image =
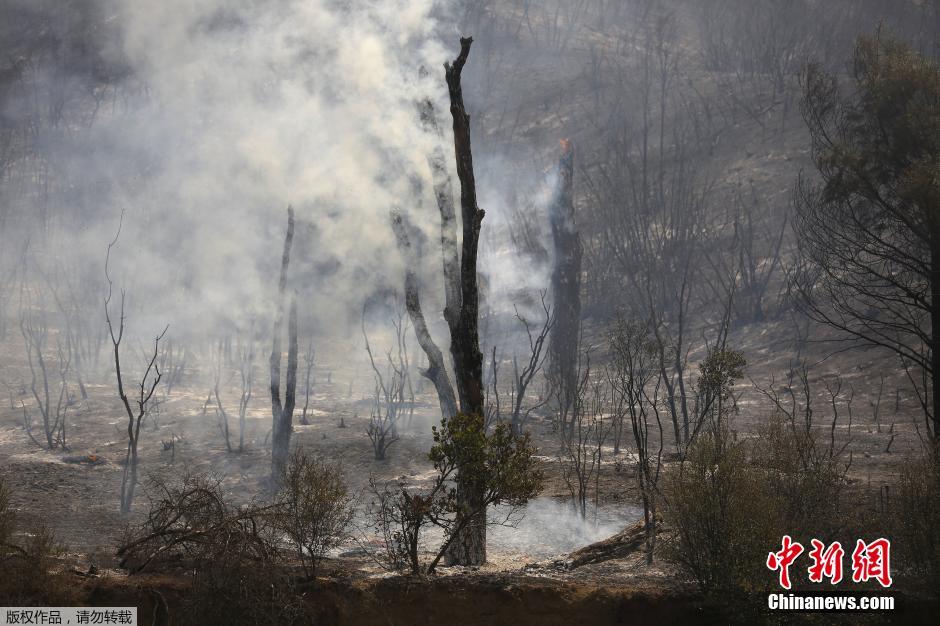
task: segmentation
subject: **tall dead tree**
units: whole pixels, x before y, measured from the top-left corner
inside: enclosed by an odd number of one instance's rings
[[[304,403],[300,419],[301,425],[309,425],[308,414],[309,410],[310,398],[313,390],[311,381],[315,360],[315,351],[312,337],[310,338],[307,345],[304,356]]]
[[[23,286],[21,298],[20,327],[24,339],[30,372],[30,388],[34,401],[34,406],[41,418],[42,432],[49,450],[59,447],[67,450],[66,435],[66,416],[72,400],[67,379],[69,374],[72,357],[72,347],[67,335],[65,350],[57,338],[57,376],[53,379],[44,353],[49,333],[48,323],[42,312],[36,314],[33,304],[29,301],[28,290]],[[22,403],[23,425],[27,435],[36,445],[43,445],[35,437],[33,413]]]
[[[125,291],[121,289],[120,313],[116,331],[110,313],[110,307],[113,290],[113,283],[109,271],[110,254],[119,237],[121,228],[119,223],[118,232],[108,246],[105,263],[105,273],[108,284],[108,290],[105,305],[106,322],[112,345],[118,394],[128,418],[127,428],[128,442],[120,495],[120,505],[122,514],[130,512],[138,479],[138,450],[142,424],[149,412],[150,402],[162,376],[158,361],[160,350],[159,343],[166,333],[168,326],[155,338],[153,352],[148,361],[140,380],[136,385],[133,400],[129,397],[124,384],[120,348],[125,329]]]
[[[554,382],[560,400],[568,409],[573,401],[579,384],[577,370],[580,329],[581,305],[580,297],[582,248],[580,237],[575,225],[573,194],[573,150],[570,142],[562,140],[563,151],[558,163],[558,180],[554,199],[551,205],[550,218],[554,249],[554,258],[551,285],[555,320],[550,334],[549,355],[549,376]],[[562,424],[562,428],[569,428],[570,424]]]
[[[450,349],[453,361],[460,411],[476,420],[475,427],[484,429],[484,400],[483,357],[479,345],[478,321],[479,317],[477,271],[477,260],[480,229],[484,213],[477,204],[471,147],[469,120],[463,101],[461,82],[461,73],[469,55],[472,38],[461,38],[461,51],[452,64],[445,64],[445,75],[449,94],[455,146],[456,168],[461,190],[460,196],[462,235],[459,282],[460,303],[458,309],[450,298],[445,307],[444,316],[450,331],[451,342]],[[484,485],[480,481],[481,472],[475,467],[459,467],[457,481],[458,515],[472,515],[472,519],[464,525],[448,548],[448,563],[463,565],[481,565],[486,561],[486,508],[481,506]],[[448,288],[456,290],[452,280]],[[447,216],[442,214],[442,226]]]
[[[462,97],[461,74],[469,53],[473,38],[461,38],[461,50],[454,62],[445,64],[445,74],[450,100],[457,172],[461,188],[461,208],[462,248],[458,249],[457,214],[443,148],[436,148],[428,158],[441,220],[441,237],[445,294],[444,318],[447,323],[457,391],[456,398],[448,376],[442,353],[430,336],[420,305],[417,275],[411,268],[406,271],[405,284],[406,306],[419,342],[429,361],[429,368],[421,373],[436,386],[443,417],[451,419],[459,410],[473,421],[473,427],[484,430],[484,403],[483,358],[479,345],[479,301],[477,275],[477,260],[480,229],[484,213],[477,205],[470,138],[469,119]],[[457,480],[458,522],[455,527],[460,529],[447,548],[447,563],[463,565],[478,565],[486,562],[486,506],[480,506],[484,498],[481,467],[459,467]],[[398,244],[410,268],[415,267],[421,253],[412,244],[411,230],[400,212],[392,211],[392,224]],[[425,100],[418,108],[424,129],[441,137],[431,103]]]
[[[286,382],[283,403],[281,397],[280,383],[281,363],[281,339],[284,317],[284,300],[287,284],[287,276],[294,230],[294,215],[292,207],[288,207],[288,224],[284,244],[273,330],[272,349],[270,360],[272,415],[272,455],[271,476],[272,484],[278,485],[284,473],[289,455],[289,447],[292,430],[292,418],[296,397],[296,381],[298,358],[297,319],[297,305],[296,294],[291,299],[288,321],[288,354]]]
[[[255,342],[253,332],[249,332],[247,341],[239,347],[239,370],[241,381],[241,394],[239,402],[239,439],[238,452],[245,452],[245,430],[248,406],[251,400],[253,392],[254,376]]]

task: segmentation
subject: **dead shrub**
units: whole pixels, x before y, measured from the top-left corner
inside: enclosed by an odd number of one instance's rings
[[[780,524],[774,499],[760,473],[749,466],[744,443],[732,441],[727,430],[707,430],[690,447],[685,460],[667,476],[664,485],[664,522],[674,529],[674,535],[664,545],[666,556],[675,563],[707,593],[714,592],[729,594],[758,592],[771,580],[765,566],[766,554],[780,539]]]
[[[936,595],[940,578],[940,539],[937,535],[937,530],[940,526],[940,460],[935,452],[929,452],[919,459],[912,460],[903,467],[899,479],[897,496],[894,503],[893,517],[894,537],[901,557],[900,561],[909,566],[913,579],[921,581],[925,588]]]
[[[12,503],[12,490],[0,475],[0,572],[0,598],[12,605],[36,605],[67,606],[76,602],[74,587],[63,580],[63,575],[58,568],[58,561],[64,551],[51,529],[44,525],[37,527],[20,542],[15,541],[16,519]]]
[[[2,476],[0,476],[0,546],[6,546],[11,539],[15,522],[15,513],[12,506],[12,491],[7,485]]]
[[[773,494],[787,532],[790,536],[813,537],[829,542],[837,538],[850,522],[843,507],[843,494],[846,484],[845,476],[851,464],[851,456],[844,453],[845,448],[836,446],[834,440],[824,441],[819,431],[796,423],[776,413],[759,433],[756,462],[763,468],[769,491]]]
[[[282,624],[310,621],[301,586],[304,581],[297,576],[293,556],[298,555],[308,581],[324,553],[339,542],[351,517],[351,500],[338,468],[319,463],[298,452],[291,456],[280,491],[270,502],[235,505],[223,490],[220,478],[207,475],[186,475],[175,482],[154,478],[149,491],[150,508],[147,518],[141,525],[129,529],[118,551],[122,565],[132,573],[175,566],[186,569],[192,584],[183,600],[184,610],[173,622],[198,624],[226,623]]]
[[[295,547],[306,576],[312,580],[315,576],[318,565],[327,552],[341,543],[345,537],[346,530],[352,518],[352,499],[349,495],[339,467],[314,460],[299,450],[291,456],[276,502],[277,525],[289,538]]]
[[[282,532],[278,524],[278,504],[252,503],[238,507],[225,495],[219,477],[198,474],[184,476],[175,482],[153,477],[148,493],[150,505],[147,519],[141,525],[129,529],[117,553],[121,558],[121,565],[132,573],[175,566],[184,567],[190,577],[190,588],[183,599],[183,610],[179,616],[171,616],[174,622],[189,624],[231,623],[279,624],[296,622],[304,605],[289,570],[282,566]]]
[[[421,532],[425,528],[433,525],[433,520],[445,513],[446,498],[442,497],[439,490],[423,493],[411,490],[402,482],[393,482],[379,485],[374,475],[370,479],[370,489],[374,498],[368,509],[374,528],[382,537],[383,550],[377,555],[378,561],[391,570],[419,575],[422,571],[419,553]]]
[[[121,565],[133,573],[160,564],[185,561],[197,570],[209,565],[231,561],[262,563],[273,561],[277,557],[278,545],[274,520],[274,506],[253,504],[238,508],[228,501],[221,486],[221,479],[207,475],[185,475],[177,482],[170,482],[157,478],[153,478],[149,495],[150,505],[147,519],[138,527],[129,529],[117,553],[121,558]]]

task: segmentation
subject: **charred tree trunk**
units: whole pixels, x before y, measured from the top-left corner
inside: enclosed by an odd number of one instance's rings
[[[929,345],[930,353],[930,363],[929,374],[932,404],[931,410],[933,443],[935,448],[940,452],[940,385],[937,380],[940,375],[940,218],[935,210],[931,226],[930,249],[930,279],[931,301],[930,307],[931,321],[931,333]]]
[[[462,300],[460,284],[460,257],[457,240],[457,221],[451,177],[448,173],[442,142],[438,142],[432,153],[427,159],[432,175],[433,188],[441,219],[441,241],[443,270],[445,293],[445,306],[444,313],[445,319],[449,317],[458,318]],[[443,140],[443,135],[431,102],[427,100],[420,107],[420,118],[425,129]]]
[[[430,335],[420,302],[418,278],[413,268],[417,266],[417,255],[413,249],[404,217],[397,211],[392,212],[392,225],[399,249],[406,260],[407,266],[404,283],[406,309],[413,325],[418,342],[428,359],[428,367],[419,371],[423,376],[432,382],[437,392],[442,417],[449,418],[456,414],[456,402],[454,390],[448,375],[442,352]]]
[[[577,366],[580,329],[581,305],[580,293],[582,250],[579,234],[575,227],[573,195],[573,149],[568,141],[563,141],[563,152],[560,159],[556,194],[551,207],[550,218],[554,249],[554,262],[551,283],[555,321],[551,331],[549,358],[549,375],[554,380],[564,409],[570,409],[578,384]],[[563,410],[561,415],[571,415],[571,410]],[[566,429],[569,424],[561,424]]]
[[[296,295],[291,300],[288,324],[288,353],[287,372],[284,399],[282,404],[280,388],[281,340],[284,312],[284,298],[287,282],[287,275],[294,230],[293,208],[288,207],[288,226],[284,244],[273,332],[272,349],[270,360],[272,412],[272,453],[271,478],[273,486],[279,485],[288,460],[290,439],[292,431],[292,418],[295,402],[297,363],[298,359],[297,326],[297,310]]]
[[[456,311],[450,301],[444,312],[451,336],[451,351],[461,412],[477,419],[478,428],[484,428],[484,387],[482,369],[483,358],[479,347],[477,262],[479,235],[484,212],[477,205],[470,136],[469,118],[462,97],[461,74],[470,50],[473,38],[460,38],[461,50],[453,64],[445,64],[446,80],[449,92],[455,147],[456,167],[461,189],[462,248],[460,258],[459,291],[461,300]],[[461,511],[458,515],[473,515],[465,524],[458,523],[460,530],[448,549],[448,563],[462,565],[481,565],[486,561],[486,511],[482,506],[483,486],[477,477],[481,474],[475,468],[459,467],[457,482],[457,496]],[[442,213],[442,229],[448,217]],[[447,268],[447,252],[445,248],[445,272]],[[456,287],[452,281],[447,289]]]
[[[158,361],[160,351],[159,344],[167,332],[168,326],[154,339],[154,349],[132,398],[128,395],[124,383],[120,349],[124,334],[126,318],[125,311],[125,291],[121,289],[120,313],[116,329],[112,321],[110,306],[113,293],[113,284],[109,267],[111,250],[118,240],[123,222],[123,211],[115,238],[108,244],[105,262],[105,275],[108,285],[107,297],[104,302],[106,325],[112,344],[118,395],[128,417],[127,430],[128,442],[120,493],[120,506],[122,515],[130,512],[133,501],[138,478],[138,449],[142,423],[147,416],[150,408],[150,402],[162,377]]]

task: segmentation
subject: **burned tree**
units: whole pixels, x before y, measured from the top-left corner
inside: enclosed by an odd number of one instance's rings
[[[704,285],[708,287],[713,300],[721,302],[733,301],[735,321],[742,324],[765,321],[767,293],[774,275],[782,266],[782,250],[789,219],[786,213],[774,224],[761,225],[759,214],[761,204],[757,191],[752,185],[747,198],[741,190],[734,192],[729,226],[708,245],[702,257],[711,271],[700,273]]]
[[[452,417],[456,412],[456,400],[454,390],[447,371],[443,354],[431,336],[420,303],[419,282],[414,268],[422,256],[413,246],[407,222],[401,213],[392,211],[392,225],[400,252],[405,256],[407,265],[404,283],[405,305],[414,328],[417,340],[428,359],[428,368],[420,370],[421,375],[431,381],[437,393],[442,417]],[[446,258],[447,254],[447,237],[442,236]],[[450,210],[453,211],[452,200],[450,200]],[[445,220],[442,219],[442,231]]]
[[[312,337],[308,342],[304,355],[304,403],[300,419],[301,425],[310,425],[308,417],[310,399],[312,392],[312,376],[315,360],[315,351]]]
[[[529,352],[529,358],[520,368],[517,356],[513,355],[513,388],[511,394],[511,404],[510,423],[513,434],[520,437],[531,414],[548,402],[549,397],[543,397],[537,402],[524,406],[526,393],[530,385],[543,367],[548,355],[545,349],[545,344],[555,324],[555,315],[545,300],[546,294],[543,290],[541,294],[541,303],[545,318],[540,328],[534,327],[531,321],[527,319],[516,310],[516,317],[524,328],[528,342]]]
[[[292,425],[292,418],[296,397],[296,380],[298,356],[297,323],[297,305],[296,294],[291,299],[288,318],[288,354],[286,380],[283,402],[281,396],[280,381],[282,352],[281,345],[284,316],[284,299],[287,286],[287,277],[294,230],[294,215],[292,207],[288,207],[288,223],[284,244],[274,319],[272,346],[270,361],[270,385],[272,405],[272,457],[271,476],[272,484],[279,484],[287,466]]]
[[[897,40],[879,35],[859,40],[853,67],[854,91],[843,95],[834,77],[813,66],[808,69],[801,111],[812,136],[812,154],[822,182],[819,186],[802,179],[797,193],[795,229],[802,263],[795,282],[800,304],[810,317],[868,345],[883,347],[899,357],[918,393],[925,420],[935,442],[940,441],[940,386],[935,382],[940,366],[940,191],[936,169],[940,153],[940,71],[938,65]]]
[[[384,376],[377,364],[366,332],[364,311],[362,329],[365,346],[374,375],[375,385],[373,404],[367,432],[373,447],[375,460],[385,460],[389,447],[399,440],[398,425],[400,419],[407,413],[410,418],[414,410],[414,395],[410,384],[409,363],[406,341],[407,325],[404,312],[398,312],[398,320],[393,320],[395,335],[395,352],[391,349],[386,352],[387,368]]]
[[[551,206],[550,218],[554,249],[554,261],[551,279],[551,287],[555,322],[550,332],[549,353],[549,376],[562,403],[569,407],[574,400],[579,383],[577,369],[580,330],[581,302],[580,296],[582,249],[579,233],[575,229],[573,195],[573,150],[569,141],[562,141],[563,152],[558,164],[558,180],[554,199]],[[564,428],[570,428],[570,424],[560,424]]]
[[[121,289],[120,311],[117,332],[111,319],[110,306],[113,293],[113,282],[109,272],[110,254],[119,237],[121,228],[120,223],[115,237],[108,245],[105,263],[105,273],[108,284],[108,292],[105,301],[105,313],[107,326],[112,345],[118,394],[128,418],[127,427],[128,442],[120,495],[120,505],[122,514],[130,512],[138,479],[138,450],[142,423],[147,416],[151,400],[162,376],[157,360],[160,352],[159,343],[166,333],[168,326],[155,338],[153,350],[139,382],[135,384],[134,408],[125,388],[121,360],[120,346],[124,336],[125,326],[125,307],[126,291]]]
[[[477,416],[458,413],[452,418],[444,418],[439,428],[434,428],[434,444],[429,455],[435,475],[429,489],[411,488],[402,483],[389,483],[379,487],[374,477],[369,482],[375,498],[369,511],[376,530],[383,536],[385,547],[384,559],[394,570],[410,569],[413,574],[433,574],[439,563],[446,558],[454,541],[459,541],[466,526],[475,522],[492,505],[506,505],[511,513],[497,516],[491,523],[511,525],[512,513],[537,494],[543,480],[529,435],[514,436],[506,423],[497,424],[489,436],[479,426]],[[419,557],[420,536],[424,528],[436,525],[443,533],[443,540],[427,567],[422,567]],[[474,477],[481,490],[470,511],[459,493],[459,474],[469,466],[480,471]]]
[[[250,333],[246,345],[239,346],[238,354],[239,358],[239,369],[241,384],[241,393],[238,412],[239,422],[239,439],[238,452],[244,452],[245,429],[248,406],[251,400],[253,392],[255,348],[254,335]]]
[[[406,304],[421,345],[428,357],[433,377],[425,373],[436,385],[445,417],[462,415],[481,436],[485,437],[483,357],[479,344],[479,301],[477,267],[480,228],[484,214],[477,204],[468,115],[463,101],[461,75],[469,54],[473,38],[461,38],[461,50],[454,62],[445,64],[445,76],[449,95],[452,118],[457,173],[461,189],[460,198],[462,235],[459,251],[458,246],[456,211],[442,151],[435,151],[429,159],[441,221],[445,299],[444,316],[449,332],[458,403],[452,401],[442,355],[431,339],[420,311],[416,278],[412,270],[406,277]],[[447,548],[447,559],[450,564],[479,565],[486,561],[486,511],[483,505],[484,486],[480,478],[486,474],[485,459],[472,456],[472,461],[464,459],[457,471],[456,484],[458,530]],[[410,263],[416,261],[405,220],[393,211],[392,222],[400,248]],[[426,129],[436,131],[432,108],[426,101],[419,109]]]
[[[474,427],[482,433],[484,424],[484,406],[483,357],[479,346],[478,309],[477,256],[480,230],[484,212],[477,204],[470,136],[469,117],[464,106],[461,82],[461,74],[470,50],[473,38],[461,38],[461,52],[452,64],[445,64],[445,74],[450,100],[455,148],[457,173],[461,189],[460,199],[462,228],[462,243],[459,280],[460,294],[459,308],[445,307],[444,316],[450,330],[451,346],[460,411],[474,420]],[[457,484],[458,518],[464,516],[470,519],[458,523],[460,530],[448,548],[448,563],[464,565],[480,565],[486,561],[486,510],[481,505],[485,486],[477,478],[484,473],[475,464],[480,461],[474,457],[473,461],[458,466]]]
[[[20,327],[25,344],[30,372],[30,389],[34,402],[35,409],[39,412],[41,418],[42,434],[49,449],[60,447],[67,450],[66,435],[66,417],[71,400],[67,377],[70,370],[72,353],[70,339],[66,338],[67,346],[64,350],[60,340],[56,341],[57,364],[56,371],[57,376],[53,379],[51,369],[44,354],[49,334],[48,324],[44,315],[33,311],[24,286],[21,304]],[[29,439],[38,445],[42,445],[34,434],[34,422],[32,411],[28,409],[24,402],[22,406],[24,429]]]
[[[162,405],[168,402],[174,389],[183,381],[183,375],[186,369],[189,351],[170,340],[168,340],[165,344],[161,351],[158,361],[160,368],[164,373],[163,379],[162,392],[160,399],[159,404]]]
[[[599,488],[598,483],[602,466],[604,445],[614,425],[604,417],[609,413],[611,394],[603,379],[591,379],[590,347],[580,351],[575,362],[576,386],[568,395],[556,394],[557,413],[562,423],[568,425],[560,429],[560,453],[559,460],[563,479],[569,491],[575,509],[582,519],[586,518],[588,501],[592,485],[595,493],[594,502],[596,510]]]
[[[660,410],[659,393],[663,382],[658,377],[655,362],[657,347],[651,339],[646,325],[627,322],[620,318],[610,338],[612,367],[608,375],[616,403],[623,403],[630,420],[630,424],[637,453],[635,475],[644,510],[643,523],[647,564],[652,563],[656,540],[658,486],[663,463],[664,433]],[[650,426],[654,425],[654,439],[650,438]],[[656,378],[656,383],[650,395],[651,383]]]

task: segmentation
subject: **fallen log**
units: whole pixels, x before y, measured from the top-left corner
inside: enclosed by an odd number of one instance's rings
[[[636,523],[625,528],[616,534],[606,539],[589,545],[569,554],[569,560],[568,569],[574,569],[585,565],[624,558],[643,548],[645,544],[646,535],[644,522],[641,520]]]

